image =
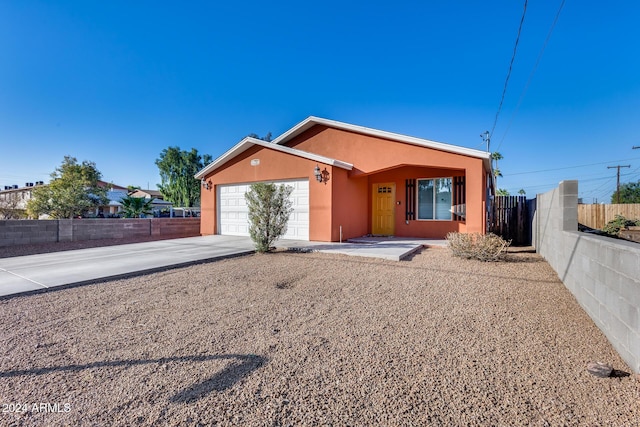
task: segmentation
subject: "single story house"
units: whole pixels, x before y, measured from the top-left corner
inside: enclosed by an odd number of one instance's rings
[[[161,192],[157,190],[143,189],[137,189],[130,193],[130,196],[134,197],[138,197],[148,199],[153,199],[164,200],[164,197]]]
[[[243,196],[251,183],[274,182],[292,186],[293,211],[285,238],[316,241],[338,241],[370,234],[403,237],[444,238],[449,231],[486,233],[488,204],[494,192],[490,153],[316,117],[309,117],[270,142],[246,137],[195,175],[201,182],[201,234],[248,235],[247,207]]]

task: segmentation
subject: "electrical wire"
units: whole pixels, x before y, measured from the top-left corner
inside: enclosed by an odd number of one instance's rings
[[[582,179],[577,179],[579,183],[593,182],[595,181],[608,180],[602,185],[592,190],[581,191],[581,193],[590,194],[598,190],[605,185],[610,181],[616,180],[616,177],[605,176],[605,177],[594,178]],[[543,184],[539,184],[531,186],[525,186],[523,187],[529,189],[542,188],[552,188],[558,185],[556,181],[555,183]],[[516,188],[514,187],[508,187],[509,190]],[[621,175],[621,176],[631,175],[626,173],[625,175]]]
[[[498,118],[502,108],[509,80],[512,70],[516,55],[517,49],[525,18],[526,14],[528,0],[525,0],[524,3],[523,13],[521,18],[513,51],[507,75],[505,81],[501,98],[498,109],[496,113],[493,125],[490,134],[492,136],[497,124]]]
[[[498,151],[502,145],[517,113],[529,87],[535,73],[536,72],[545,50],[557,23],[561,12],[565,4],[565,0],[562,0],[553,22],[549,30],[546,38],[540,51],[527,81],[509,121],[506,129],[497,147],[496,151]]]
[[[629,158],[631,159],[614,160],[589,164],[570,166],[558,168],[549,169],[532,171],[512,173],[513,174],[504,174],[505,177],[510,176],[529,174],[540,173],[561,170],[572,169],[576,168],[593,166],[617,162],[621,162],[640,159],[640,158]]]

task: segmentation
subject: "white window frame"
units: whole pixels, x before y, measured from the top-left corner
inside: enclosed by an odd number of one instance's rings
[[[453,221],[452,202],[453,204],[453,177],[443,176],[445,177],[438,177],[420,178],[416,179],[416,199],[416,220],[421,221]],[[439,219],[435,218],[437,210],[436,195],[437,195],[435,183],[436,180],[440,180],[442,179],[449,179],[451,183],[451,204],[449,207],[449,211],[450,215],[448,219]],[[420,218],[420,181],[424,181],[429,180],[434,181],[433,202],[433,211],[432,213],[434,217],[430,219],[426,218]]]

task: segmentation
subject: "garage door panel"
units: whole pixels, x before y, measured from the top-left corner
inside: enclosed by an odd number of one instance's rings
[[[218,213],[220,234],[228,235],[249,236],[248,209],[244,195],[249,189],[249,185],[245,184],[223,185],[218,187]],[[287,233],[282,237],[286,239],[309,240],[309,184],[308,180],[291,180],[289,181],[277,181],[276,184],[283,184],[294,187],[290,197],[293,205],[293,211],[289,219]]]

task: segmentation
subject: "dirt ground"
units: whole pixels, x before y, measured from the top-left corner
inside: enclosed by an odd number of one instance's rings
[[[637,425],[640,419],[640,383],[631,372],[548,266],[538,255],[524,252],[510,254],[508,262],[484,263],[453,258],[447,248],[429,248],[402,262],[312,253],[278,253],[246,256],[157,273],[0,301],[0,405],[0,425],[51,426],[241,425],[246,426],[364,425],[618,426]],[[585,370],[590,361],[608,362],[617,370],[614,378],[595,378]]]

